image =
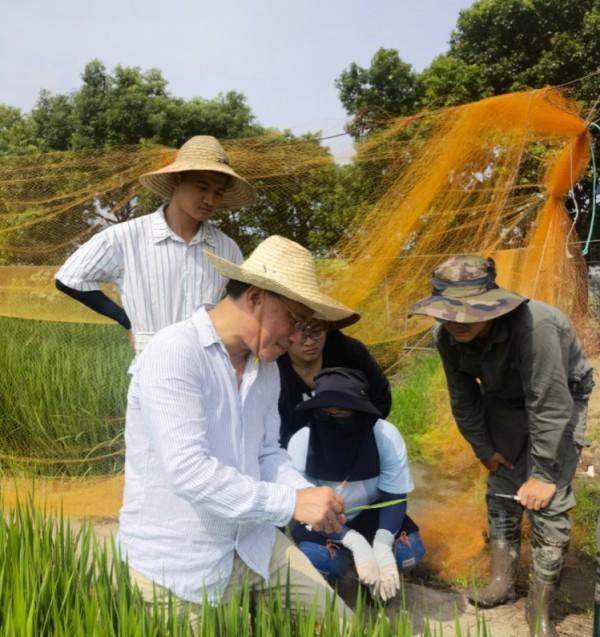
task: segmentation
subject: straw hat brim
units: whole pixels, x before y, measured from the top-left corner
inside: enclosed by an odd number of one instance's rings
[[[228,176],[232,180],[224,195],[223,199],[219,207],[221,209],[225,208],[230,209],[244,207],[253,204],[256,198],[256,192],[253,186],[240,176],[228,165],[224,163],[205,160],[195,161],[176,161],[158,170],[146,173],[140,176],[139,180],[143,185],[166,201],[170,201],[175,185],[175,174],[186,171],[208,171],[220,173]]]
[[[409,310],[409,315],[426,315],[441,320],[463,323],[474,323],[498,318],[512,311],[529,299],[504,288],[496,288],[474,296],[456,298],[445,296],[441,294],[435,294],[425,298],[412,305]]]
[[[239,266],[206,250],[205,254],[215,269],[224,277],[246,283],[261,289],[269,291],[302,304],[315,312],[315,318],[330,323],[332,328],[339,329],[350,325],[360,320],[360,315],[332,298],[322,293],[311,293],[302,289],[300,285],[293,288],[278,281],[272,277],[249,268],[244,268],[244,264]]]

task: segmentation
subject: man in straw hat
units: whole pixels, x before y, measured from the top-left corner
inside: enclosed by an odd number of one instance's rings
[[[319,291],[311,254],[296,243],[275,235],[263,241],[242,265],[207,252],[207,257],[217,272],[229,279],[225,297],[212,310],[200,309],[191,318],[162,330],[148,345],[136,364],[128,399],[124,501],[120,516],[119,545],[136,581],[152,602],[153,586],[158,586],[159,596],[170,590],[195,613],[205,594],[209,601],[228,600],[247,577],[251,587],[272,588],[290,579],[291,597],[308,606],[316,599],[318,611],[323,613],[327,594],[334,594],[305,556],[275,527],[286,525],[292,518],[324,532],[340,531],[343,520],[343,500],[331,487],[313,487],[296,471],[278,442],[280,421],[278,413],[279,375],[275,360],[289,348],[293,334],[309,328],[313,319],[349,324],[359,319],[356,313]],[[339,613],[348,611],[339,599]]]
[[[558,309],[496,286],[494,260],[463,255],[445,261],[433,272],[433,294],[411,306],[411,313],[433,316],[440,324],[435,331],[435,341],[444,366],[453,414],[460,430],[488,471],[487,500],[491,556],[491,583],[484,588],[470,591],[470,599],[481,607],[495,606],[515,597],[515,577],[519,559],[522,512],[527,509],[532,531],[531,539],[530,587],[526,609],[532,635],[557,636],[548,614],[551,598],[557,587],[570,539],[569,510],[575,505],[571,484],[578,461],[586,425],[587,403],[593,384],[591,367],[585,358],[572,324]]]
[[[189,317],[199,306],[214,306],[222,296],[226,279],[211,266],[204,253],[204,248],[210,248],[214,253],[237,263],[242,262],[242,255],[236,243],[207,221],[218,209],[243,207],[251,204],[255,197],[253,187],[232,169],[224,149],[213,136],[196,136],[187,141],[178,152],[174,162],[160,169],[140,176],[140,182],[167,202],[153,213],[105,229],[80,247],[65,263],[56,274],[56,287],[96,311],[113,319],[128,330],[131,342],[139,353],[154,333],[166,326]],[[115,303],[99,289],[100,282],[117,283],[124,309]]]

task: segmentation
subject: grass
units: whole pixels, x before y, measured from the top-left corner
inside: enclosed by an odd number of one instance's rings
[[[407,445],[410,458],[413,460],[422,458],[421,436],[431,427],[438,406],[432,398],[431,390],[434,379],[440,368],[439,359],[436,354],[424,354],[409,358],[401,370],[394,378],[392,384],[392,410],[387,419],[398,427]]]
[[[575,481],[574,490],[577,504],[573,511],[573,519],[575,527],[579,531],[578,544],[578,548],[595,560],[596,558],[596,526],[597,522],[600,517],[600,485],[595,481],[584,478]]]
[[[132,357],[124,330],[117,326],[57,323],[16,319],[0,318],[0,428],[0,472],[44,475],[77,475],[114,473],[123,469],[123,421],[129,377],[126,372]],[[421,354],[408,358],[392,381],[393,406],[389,419],[398,426],[407,444],[411,461],[428,459],[424,453],[427,436],[438,422],[439,396],[435,389],[438,385],[439,362],[436,354]],[[577,530],[576,541],[586,553],[594,557],[596,519],[600,513],[600,493],[591,480],[576,483],[577,505],[573,513]]]
[[[44,634],[59,637],[189,637],[192,633],[186,617],[177,612],[172,597],[164,604],[145,604],[140,592],[130,580],[126,564],[110,558],[108,549],[97,542],[91,527],[86,522],[75,531],[61,515],[48,515],[28,504],[21,504],[0,520],[0,633],[6,637],[37,637]],[[363,598],[359,598],[352,622],[342,632],[333,605],[329,605],[322,622],[318,622],[314,608],[300,613],[287,590],[253,597],[246,586],[230,603],[211,606],[205,603],[195,630],[196,637],[230,636],[235,637],[339,637],[343,634],[349,637],[407,637],[412,634],[410,616],[405,609],[389,622],[382,607],[368,608]],[[455,635],[490,636],[490,631],[481,617],[475,632],[466,633],[455,618]],[[433,637],[438,634],[437,625],[425,626],[424,636]]]
[[[0,470],[41,475],[76,475],[113,473],[122,469],[123,427],[129,377],[126,372],[132,357],[124,331],[118,326],[66,323],[0,318],[0,350],[3,354],[0,363]],[[428,427],[434,409],[427,389],[438,368],[436,355],[414,356],[404,366],[393,384],[393,407],[390,418],[400,429],[406,441],[412,458],[420,457],[420,436]]]
[[[38,463],[26,462],[29,468],[35,466],[37,472],[44,474],[95,472],[105,473],[122,467],[122,434],[128,381],[127,368],[132,357],[124,331],[119,327],[82,324],[72,324],[0,318],[0,423],[2,434],[0,438],[0,460],[2,468],[22,464],[13,457],[38,458]],[[103,462],[92,462],[91,458],[109,455]],[[76,460],[88,458],[83,464]]]

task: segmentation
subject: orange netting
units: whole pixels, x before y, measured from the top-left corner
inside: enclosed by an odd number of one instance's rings
[[[583,314],[587,299],[585,266],[562,199],[587,168],[589,133],[576,103],[555,89],[544,89],[490,98],[477,103],[400,118],[359,146],[352,166],[336,166],[325,150],[314,142],[276,137],[230,140],[225,143],[235,169],[257,185],[260,197],[256,207],[220,217],[223,229],[237,239],[245,255],[260,238],[265,219],[271,220],[281,235],[305,225],[305,237],[313,230],[311,220],[323,213],[322,198],[331,202],[344,186],[338,174],[351,175],[355,189],[356,222],[329,254],[321,254],[320,269],[328,291],[364,314],[351,332],[370,344],[388,343],[394,352],[432,326],[428,320],[407,318],[409,304],[428,293],[431,270],[448,255],[469,252],[496,257],[500,284],[561,307],[575,318]],[[68,254],[104,226],[154,209],[159,203],[137,183],[138,175],[171,162],[175,150],[143,146],[95,151],[0,156],[0,313],[3,369],[0,378],[0,472],[79,475],[117,473],[122,466],[122,434],[127,382],[126,368],[131,358],[123,329],[106,325],[86,326],[106,320],[54,290],[53,274]],[[429,449],[449,448],[448,457],[467,466],[472,458],[457,439],[450,444],[451,426],[430,432]],[[82,512],[81,503],[95,503],[95,495],[52,483],[36,491],[46,495],[59,491],[78,502],[73,511]],[[119,506],[120,482],[98,482],[101,497],[109,498],[105,485],[111,483],[110,511]],[[24,485],[9,479],[1,488],[6,498]],[[307,224],[294,214],[299,205],[312,212]],[[106,506],[92,506],[108,516]]]

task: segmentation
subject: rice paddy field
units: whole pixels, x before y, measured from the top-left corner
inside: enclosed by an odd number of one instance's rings
[[[123,425],[129,376],[127,370],[133,356],[121,327],[0,318],[0,470],[4,516],[0,526],[0,635],[20,636],[65,635],[192,635],[190,626],[172,604],[147,606],[129,578],[126,565],[112,558],[113,547],[96,539],[94,518],[113,519],[118,509],[123,461]],[[471,518],[481,513],[472,503],[483,495],[481,489],[462,501],[455,492],[447,492],[450,483],[458,490],[472,486],[480,474],[457,437],[452,422],[441,419],[440,408],[446,402],[438,361],[433,352],[410,356],[394,369],[392,421],[398,426],[406,441],[418,478],[427,483],[415,503],[418,521],[430,518],[422,529],[432,562],[440,564],[440,571],[430,570],[428,577],[457,582],[481,573],[482,542]],[[227,605],[206,608],[193,635],[327,636],[340,635],[409,636],[417,633],[411,614],[403,604],[387,610],[358,597],[355,619],[342,630],[331,612],[319,626],[313,611],[295,613],[285,594],[254,598],[241,590],[240,598]],[[579,482],[578,493],[581,505],[575,513],[577,551],[590,559],[594,551],[593,528],[598,512],[598,492]],[[418,635],[467,635],[504,637],[478,618],[465,630],[457,614],[449,632],[426,618],[419,623]],[[460,519],[453,520],[453,530],[476,536],[468,552],[451,556],[446,549],[436,553],[436,539],[458,508],[462,506]],[[73,484],[89,519],[81,521],[76,505],[67,510]],[[47,506],[51,489],[56,491],[52,507]],[[100,484],[93,494],[84,490]],[[36,488],[42,497],[33,497]],[[62,513],[59,502],[66,504]]]
[[[126,372],[132,357],[124,330],[117,326],[67,323],[0,318],[1,373],[0,378],[0,466],[2,470],[34,472],[40,475],[66,475],[105,474],[120,470],[123,464],[122,441],[126,396],[129,377]]]

